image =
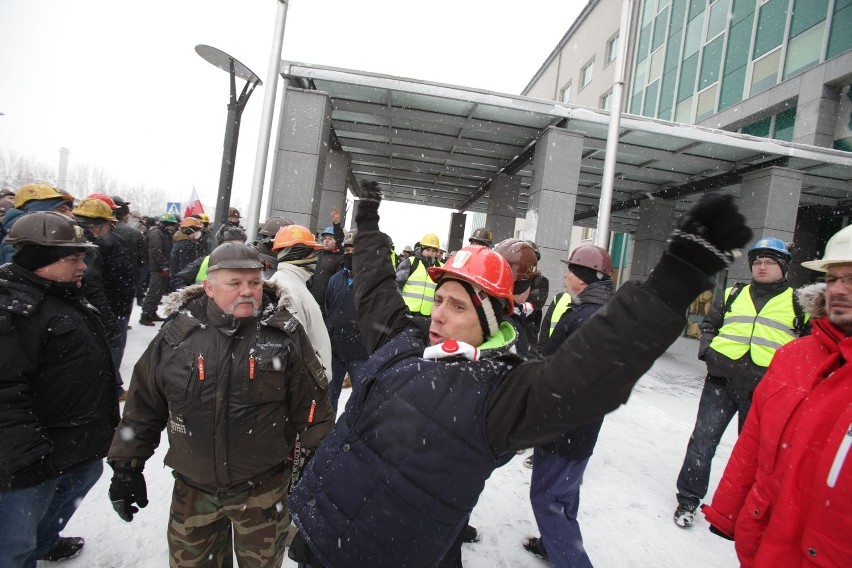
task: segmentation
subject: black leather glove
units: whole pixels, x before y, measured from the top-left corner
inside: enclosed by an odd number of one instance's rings
[[[141,470],[116,469],[112,478],[109,490],[109,497],[113,507],[118,514],[124,521],[131,522],[134,514],[138,512],[140,508],[146,507],[148,503],[146,483]]]
[[[377,182],[373,181],[366,181],[361,184],[360,200],[374,202],[377,204],[381,202],[383,196],[381,191]]]
[[[744,216],[740,214],[731,196],[714,193],[706,193],[679,220],[677,227],[668,240],[668,252],[691,264],[710,276],[727,267],[740,255],[740,249],[746,245],[751,238],[752,232],[746,225]]]

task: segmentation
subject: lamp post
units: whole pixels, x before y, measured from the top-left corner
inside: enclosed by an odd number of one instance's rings
[[[257,75],[233,57],[222,51],[207,45],[200,44],[195,47],[197,54],[216,67],[229,73],[230,79],[230,96],[228,110],[218,193],[217,198],[213,232],[211,236],[211,248],[216,246],[215,235],[220,227],[226,222],[229,210],[241,116],[244,109],[255,87],[263,84]],[[239,96],[236,95],[236,77],[246,81]],[[250,234],[249,239],[254,237]]]

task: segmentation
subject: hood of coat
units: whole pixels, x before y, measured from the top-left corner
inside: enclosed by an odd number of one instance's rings
[[[812,318],[818,318],[826,315],[825,306],[825,283],[817,283],[804,286],[796,290],[798,300],[804,311],[809,313]]]
[[[168,316],[175,314],[187,307],[189,303],[206,295],[202,283],[198,283],[183,288],[171,294],[167,297],[165,302],[164,313]],[[282,285],[268,281],[264,281],[263,286],[264,298],[268,297],[272,300],[272,304],[278,310],[285,308],[289,311],[292,305],[292,299],[287,289]],[[264,318],[268,316],[267,312],[268,306],[264,307]]]

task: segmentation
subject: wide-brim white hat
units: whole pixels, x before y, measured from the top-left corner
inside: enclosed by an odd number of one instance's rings
[[[852,224],[835,233],[828,241],[824,255],[821,260],[806,261],[801,263],[802,267],[821,272],[826,272],[830,266],[840,264],[852,263]]]

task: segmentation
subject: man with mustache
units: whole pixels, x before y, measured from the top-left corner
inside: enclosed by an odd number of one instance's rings
[[[168,428],[169,449],[164,462],[174,470],[175,483],[167,534],[171,566],[229,565],[235,550],[240,566],[281,566],[289,520],[286,498],[291,476],[287,458],[298,433],[303,455],[312,452],[330,430],[334,419],[328,399],[326,375],[302,326],[290,311],[289,291],[263,282],[261,271],[263,265],[256,250],[242,243],[223,243],[210,254],[205,282],[184,288],[170,297],[167,310],[171,315],[135,366],[122,421],[117,429],[107,458],[114,471],[109,493],[115,511],[127,522],[148,503],[143,468],[159,443],[162,429]]]

